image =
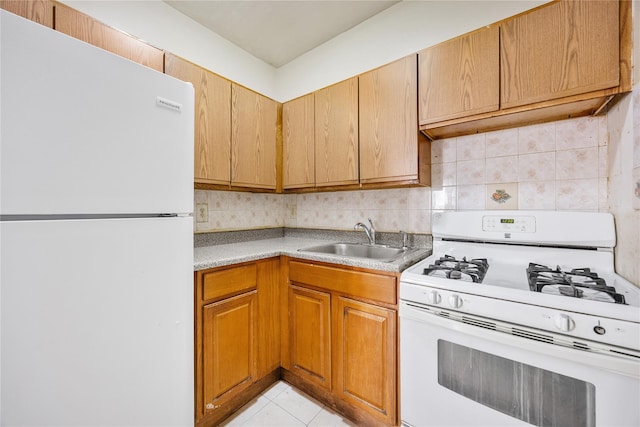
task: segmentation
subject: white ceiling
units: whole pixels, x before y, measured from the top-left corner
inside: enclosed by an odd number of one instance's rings
[[[399,2],[401,0],[293,0],[285,1],[263,0],[163,0],[169,5],[256,57],[277,68],[283,65]]]

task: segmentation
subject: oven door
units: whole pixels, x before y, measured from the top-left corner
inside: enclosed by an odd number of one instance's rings
[[[428,426],[510,426],[523,425],[588,427],[640,425],[640,361],[630,356],[610,356],[556,345],[492,330],[490,321],[484,327],[474,326],[483,323],[478,319],[463,322],[447,318],[446,313],[436,314],[425,306],[402,301],[400,306],[401,380],[401,417],[403,425],[419,427]]]

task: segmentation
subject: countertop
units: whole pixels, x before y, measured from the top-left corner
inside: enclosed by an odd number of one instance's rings
[[[365,268],[375,270],[393,272],[400,272],[419,261],[425,258],[431,253],[431,249],[421,248],[410,250],[407,254],[392,262],[355,258],[350,258],[342,256],[307,252],[301,252],[297,250],[334,242],[339,242],[324,239],[289,237],[275,238],[199,247],[194,248],[194,267],[195,271],[273,257],[284,255],[297,258]]]

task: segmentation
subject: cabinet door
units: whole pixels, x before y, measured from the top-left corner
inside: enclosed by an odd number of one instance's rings
[[[104,24],[63,4],[55,3],[55,20],[54,29],[103,49],[163,73],[164,52],[122,32]]]
[[[315,182],[314,123],[314,94],[309,94],[283,104],[283,188],[296,188],[313,187]]]
[[[417,179],[418,168],[417,77],[417,58],[415,54],[359,76],[360,179],[361,183]]]
[[[419,53],[419,76],[418,80],[419,94],[419,119],[421,125],[498,110],[499,102],[499,27],[495,26],[476,31],[424,50]]]
[[[231,149],[231,82],[172,54],[166,52],[165,59],[165,73],[184,81],[192,83],[195,91],[195,122],[194,171],[196,183],[229,185],[230,181]]]
[[[501,61],[501,108],[507,108],[619,86],[619,4],[617,0],[585,1],[566,0],[558,2],[505,22],[502,26]]]
[[[250,385],[256,378],[256,325],[257,315],[256,306],[257,294],[255,290],[241,295],[203,306],[203,404],[206,414],[211,412]]]
[[[335,310],[334,350],[335,390],[336,396],[360,408],[391,426],[396,424],[397,390],[397,366],[396,362],[397,338],[396,311],[356,301],[339,296]]]
[[[53,29],[53,3],[48,0],[0,0],[0,8],[33,21]]]
[[[232,150],[231,185],[253,188],[276,189],[276,138],[278,103],[259,94],[237,85],[233,83],[232,88]]]
[[[326,186],[352,184],[358,184],[358,78],[353,78],[315,92],[315,156],[316,186]]]
[[[290,357],[291,371],[301,377],[330,390],[331,386],[331,342],[330,319],[330,294],[291,285],[289,289],[289,307]]]

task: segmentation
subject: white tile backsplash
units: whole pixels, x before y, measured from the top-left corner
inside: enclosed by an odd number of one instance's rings
[[[518,182],[555,180],[556,174],[556,152],[540,152],[542,153],[523,154],[518,156]]]
[[[556,210],[556,180],[551,181],[521,182],[519,184],[519,208],[525,210]]]
[[[477,159],[484,159],[486,156],[486,147],[485,143],[487,134],[483,133],[474,134],[463,136],[457,138],[457,162],[468,160]]]
[[[560,180],[575,179],[598,178],[599,171],[598,146],[588,148],[565,150],[556,152],[556,179]]]
[[[509,129],[491,132],[486,135],[486,158],[518,155],[518,128],[512,128],[514,129]]]
[[[518,155],[512,155],[512,156],[488,158],[486,160],[486,183],[501,183],[516,182],[518,179]]]
[[[518,128],[518,140],[517,145],[519,154],[525,154],[555,151],[556,147],[555,136],[556,123],[544,123],[540,124]]]
[[[603,117],[588,117],[572,120],[567,120],[556,122],[556,150],[564,150],[589,147],[595,147],[599,145],[599,136],[600,122]]]

